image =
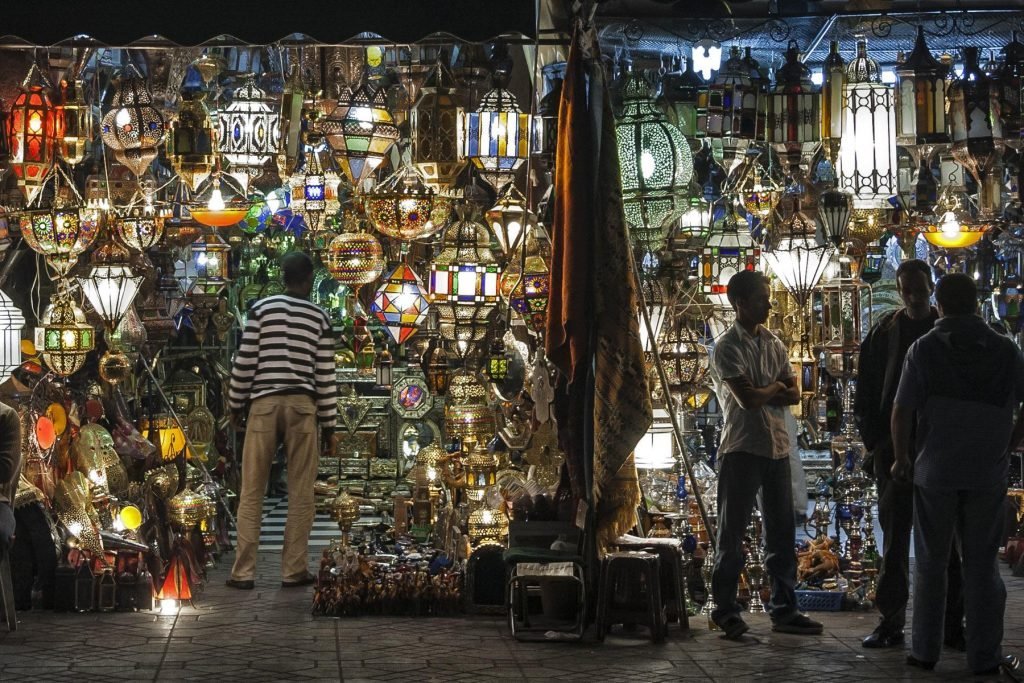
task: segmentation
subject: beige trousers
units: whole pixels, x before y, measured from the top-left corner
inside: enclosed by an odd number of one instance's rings
[[[236,556],[231,575],[232,579],[241,581],[254,579],[261,524],[263,502],[272,463],[278,446],[283,439],[287,457],[287,477],[288,507],[281,563],[282,581],[294,581],[307,576],[309,536],[315,515],[314,486],[319,460],[317,411],[313,397],[304,395],[275,395],[255,399],[250,408],[243,446],[241,491],[237,515],[237,541]]]

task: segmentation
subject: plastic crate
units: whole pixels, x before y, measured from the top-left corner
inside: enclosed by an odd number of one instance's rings
[[[841,611],[845,593],[842,591],[837,591],[797,590],[796,593],[798,608],[803,611]]]

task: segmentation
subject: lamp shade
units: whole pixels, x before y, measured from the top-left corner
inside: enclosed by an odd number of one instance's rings
[[[0,289],[0,382],[4,382],[21,363],[21,335],[26,321],[23,315],[10,298]]]
[[[667,226],[681,215],[685,208],[684,201],[688,184],[693,174],[692,153],[681,131],[670,123],[665,116],[653,106],[648,85],[639,74],[632,74],[625,85],[623,112],[616,122],[616,131],[625,217],[630,226],[633,240],[648,251],[661,250],[667,238]]]
[[[482,177],[496,189],[511,181],[515,172],[529,156],[532,150],[531,144],[532,118],[530,114],[522,112],[514,95],[506,89],[498,87],[491,90],[483,97],[476,111],[465,114],[461,132],[463,136],[463,156],[471,161]]]
[[[852,199],[849,194],[835,189],[828,189],[819,196],[817,219],[817,223],[823,240],[839,248],[848,240],[852,210]]]
[[[128,266],[123,264],[97,264],[92,266],[89,276],[77,278],[87,298],[110,332],[114,330],[133,302],[143,280],[142,276],[136,276]]]
[[[418,275],[407,264],[400,264],[389,273],[375,293],[371,308],[371,312],[386,328],[394,341],[398,344],[403,344],[414,334],[427,316],[429,305],[426,291]]]
[[[385,266],[382,248],[379,241],[370,233],[361,232],[339,234],[328,244],[325,266],[334,278],[343,284],[359,286],[372,282],[380,276]]]
[[[219,151],[229,165],[228,171],[246,190],[250,178],[260,175],[266,163],[278,153],[280,146],[280,118],[277,102],[267,96],[265,92],[257,86],[254,74],[249,74],[241,87],[232,91],[231,101],[217,117]]]
[[[19,213],[19,225],[25,241],[32,249],[46,258],[48,263],[63,276],[73,267],[78,258],[95,240],[100,228],[100,213],[95,210],[70,207],[27,211]]]

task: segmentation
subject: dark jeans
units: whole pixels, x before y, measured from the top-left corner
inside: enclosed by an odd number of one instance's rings
[[[741,610],[736,601],[738,581],[745,562],[742,544],[758,492],[762,494],[761,506],[764,526],[765,564],[771,587],[771,600],[767,607],[773,621],[784,619],[797,610],[795,591],[796,579],[795,524],[792,502],[792,488],[788,458],[774,459],[742,452],[731,452],[721,458],[718,486],[718,545],[712,582],[712,593],[717,606],[711,617],[718,623]]]
[[[1006,591],[999,569],[997,556],[1001,532],[1001,518],[1006,492],[1005,485],[989,490],[943,491],[914,486],[915,564],[915,588],[913,614],[912,655],[923,661],[938,661],[942,646],[944,611],[940,596],[947,591],[946,570],[954,537],[960,545],[963,565],[966,616],[966,646],[968,667],[974,671],[986,670],[997,665],[1001,660]]]
[[[0,502],[0,546],[9,547],[13,541],[15,530],[15,520],[12,507],[7,502]]]
[[[878,516],[883,538],[881,565],[877,584],[875,604],[882,617],[881,627],[892,632],[904,629],[909,593],[909,554],[914,515],[914,488],[912,484],[892,480],[890,472],[892,459],[876,459],[876,472],[878,488]],[[947,635],[954,636],[961,632],[963,608],[961,565],[959,553],[952,546],[947,567],[947,589],[945,603],[945,619]]]
[[[20,610],[29,610],[32,606],[32,590],[38,590],[41,594],[42,606],[47,609],[53,609],[53,590],[57,565],[58,549],[55,544],[46,512],[40,503],[29,503],[18,508],[15,512],[17,527],[16,536],[11,555],[12,565],[12,573],[16,608]]]

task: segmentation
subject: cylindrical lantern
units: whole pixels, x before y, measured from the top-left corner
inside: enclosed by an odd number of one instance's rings
[[[619,158],[625,218],[630,225],[632,239],[648,251],[654,252],[663,248],[667,237],[667,226],[682,214],[688,184],[693,176],[693,160],[689,145],[683,135],[651,102],[648,83],[638,74],[632,74],[625,85],[623,112],[616,122],[616,134]]]
[[[50,97],[50,85],[34,62],[21,86],[20,92],[13,102],[4,133],[7,138],[10,156],[9,164],[24,192],[27,202],[32,203],[41,189],[53,165],[56,153],[56,113]]]
[[[935,145],[949,142],[949,135],[947,131],[945,91],[948,67],[932,56],[925,41],[924,28],[919,26],[914,49],[896,69],[897,91],[896,141],[900,146],[914,147],[923,146],[929,150]]]
[[[87,355],[95,347],[95,329],[86,323],[84,313],[64,292],[58,292],[42,316],[35,333],[36,348],[42,352],[45,363],[56,374],[66,377],[76,373],[83,365]]]
[[[791,166],[804,161],[807,165],[821,140],[821,92],[812,82],[809,68],[799,60],[799,50],[795,41],[790,41],[787,51],[785,64],[778,70],[776,85],[769,99],[770,103],[767,128],[769,141],[789,156]]]
[[[280,146],[280,117],[278,113],[278,103],[257,87],[254,74],[249,74],[242,86],[232,92],[231,101],[217,117],[219,150],[228,162],[230,174],[246,189],[250,178],[260,175],[266,163],[278,153]]]
[[[214,133],[209,112],[204,102],[204,93],[197,91],[191,91],[183,95],[183,102],[176,118],[170,123],[166,152],[173,168],[180,178],[186,182],[194,193],[199,186],[209,175],[214,167]]]
[[[726,212],[725,216],[716,222],[701,252],[699,278],[701,289],[714,304],[724,309],[731,308],[727,295],[727,285],[730,278],[741,270],[755,270],[760,256],[760,249],[755,245],[748,232],[745,221],[741,221],[730,208]]]
[[[667,76],[663,82],[663,91],[662,95],[667,105],[666,109],[670,122],[674,123],[687,138],[702,137],[706,134],[704,128],[698,127],[697,111],[699,94],[705,87],[704,82],[692,67],[680,73]]]
[[[1002,139],[1002,123],[999,116],[998,88],[982,69],[979,63],[979,52],[977,47],[964,47],[963,52],[964,65],[962,74],[949,85],[948,94],[953,156],[981,183],[983,174],[998,160],[1001,152],[996,142]]]
[[[85,101],[82,81],[61,81],[62,101],[55,108],[56,139],[59,145],[61,157],[69,164],[76,165],[86,157],[94,136],[94,122],[92,105]]]
[[[467,163],[460,147],[464,110],[456,82],[449,70],[442,64],[438,64],[427,80],[421,91],[421,96],[410,111],[410,123],[412,135],[412,162],[429,184],[439,191],[452,188]]]
[[[848,64],[845,89],[844,120],[838,170],[839,188],[853,194],[854,207],[860,209],[889,208],[888,198],[896,194],[895,102],[892,88],[880,82],[880,71],[876,62],[868,56],[866,40],[859,40],[857,57]]]
[[[426,291],[418,275],[407,264],[399,264],[387,275],[375,294],[371,307],[371,313],[385,326],[395,343],[403,344],[413,335],[426,318],[429,307]]]
[[[675,466],[673,427],[669,413],[663,409],[656,409],[654,413],[654,420],[643,437],[638,441],[634,451],[636,468],[641,470],[660,469],[669,469]]]
[[[532,150],[531,144],[532,116],[522,111],[514,95],[502,87],[496,87],[485,95],[474,112],[464,114],[461,132],[463,136],[463,156],[471,161],[482,177],[497,190],[513,179],[515,172],[529,156]]]
[[[540,163],[542,169],[550,171],[554,169],[557,146],[558,116],[564,79],[560,78],[554,78],[552,83],[551,88],[538,102],[537,111],[533,121],[534,128],[533,143],[535,150],[535,157]]]
[[[101,131],[103,142],[113,151],[116,158],[138,176],[142,176],[158,152],[158,147],[165,135],[165,123],[162,115],[152,104],[153,99],[145,80],[132,66],[118,81],[111,108],[102,118]]]
[[[26,321],[23,315],[10,298],[0,289],[0,383],[6,380],[21,363],[21,335]]]
[[[829,160],[834,164],[838,161],[838,150],[842,135],[844,121],[843,112],[843,105],[845,96],[846,74],[846,65],[839,52],[839,41],[833,39],[830,46],[830,51],[824,62],[821,107],[821,132]]]

